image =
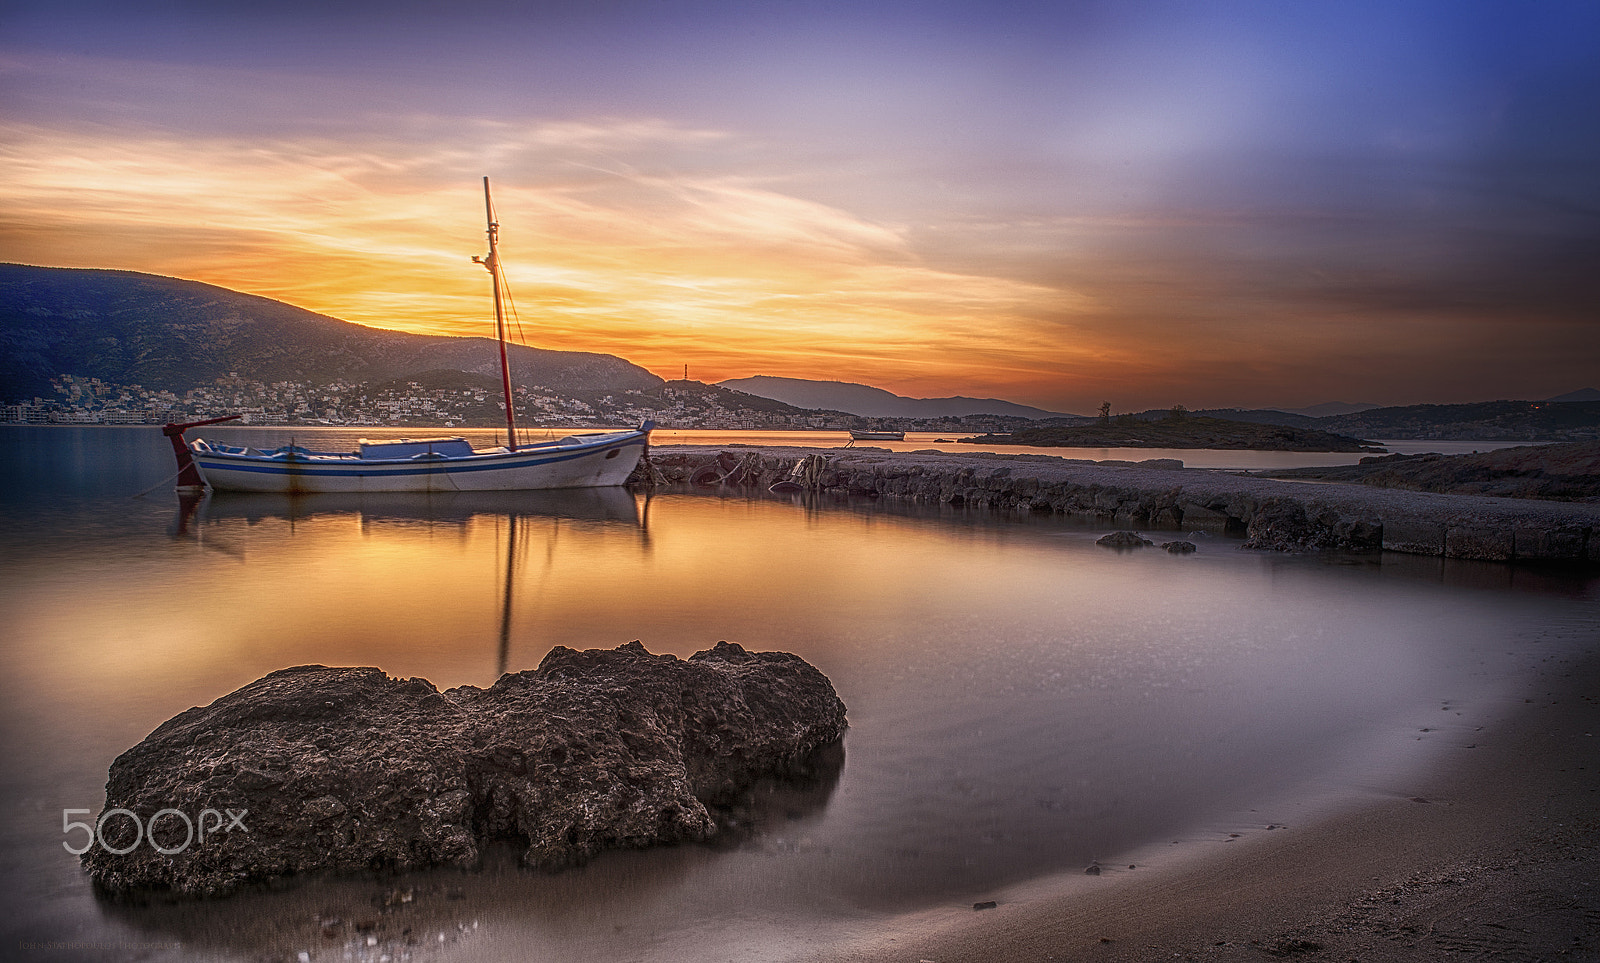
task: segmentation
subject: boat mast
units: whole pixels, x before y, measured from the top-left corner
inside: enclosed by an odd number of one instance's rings
[[[497,255],[498,224],[495,218],[490,193],[489,178],[484,176],[484,185],[489,251],[487,257],[473,257],[474,262],[484,265],[492,277],[494,302],[507,427],[507,449],[513,452],[517,451],[514,405],[506,343],[506,333],[502,300],[501,277]]]

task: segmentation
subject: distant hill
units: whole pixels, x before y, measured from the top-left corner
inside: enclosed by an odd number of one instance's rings
[[[717,407],[727,411],[752,412],[785,415],[801,415],[818,414],[837,417],[843,424],[854,425],[854,420],[849,413],[836,411],[815,412],[762,396],[742,392],[723,383],[707,384],[696,381],[674,379],[666,382],[658,388],[644,392],[645,397],[655,399],[664,409],[674,402],[688,402],[703,408]]]
[[[1442,493],[1600,502],[1600,441],[1513,447],[1482,453],[1456,455],[1424,454],[1361,458],[1360,464],[1271,471],[1263,473],[1265,477],[1341,482]]]
[[[1188,412],[1191,417],[1216,419],[1262,425],[1277,425],[1315,430],[1321,428],[1321,419],[1277,409],[1231,409],[1205,409]],[[1170,415],[1170,409],[1152,409],[1132,415],[1140,420],[1151,421],[1166,420]]]
[[[1307,407],[1291,409],[1280,409],[1289,413],[1315,418],[1352,414],[1380,407],[1379,404],[1363,403],[1327,402]]]
[[[1553,403],[1588,402],[1600,401],[1600,389],[1592,388],[1585,388],[1544,400]]]
[[[760,376],[718,382],[720,386],[753,395],[780,401],[798,408],[839,411],[869,417],[926,418],[983,414],[1039,419],[1058,417],[1077,417],[995,399],[979,399],[960,397],[917,399],[897,395],[879,388],[853,383]]]
[[[1450,405],[1422,405],[1370,408],[1346,414],[1315,417],[1274,409],[1217,409],[1194,411],[1189,415],[1262,425],[1277,425],[1371,439],[1582,441],[1600,438],[1600,401],[1582,400],[1583,392],[1574,392],[1563,401],[1503,401]],[[1131,416],[1144,421],[1161,421],[1169,417],[1168,409],[1152,409]]]
[[[1321,431],[1267,424],[1258,424],[1192,415],[1162,420],[1144,420],[1134,417],[1123,417],[1104,423],[1061,425],[1022,429],[1006,434],[993,434],[961,440],[979,444],[1006,444],[1053,447],[1106,447],[1353,452],[1383,450],[1366,447],[1359,439]]]
[[[264,382],[382,382],[424,372],[455,371],[498,378],[498,351],[493,339],[426,336],[363,327],[269,299],[196,282],[125,271],[62,269],[0,263],[0,401],[51,394],[49,379],[64,373],[155,389],[180,390],[238,373],[239,377]],[[598,353],[556,351],[512,345],[509,352],[516,382],[564,391],[648,389],[660,386],[664,380],[622,359]]]
[[[1369,438],[1392,439],[1579,441],[1600,439],[1600,401],[1533,402],[1527,401],[1495,401],[1481,403],[1446,405],[1421,405],[1372,409],[1354,414],[1316,419],[1320,429]]]

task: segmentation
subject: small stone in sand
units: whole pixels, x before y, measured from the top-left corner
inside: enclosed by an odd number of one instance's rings
[[[997,901],[988,901],[978,902],[972,905],[974,910],[978,911],[997,908]]]
[[[1101,874],[1101,869],[1098,862],[1094,862],[1084,870],[1086,875],[1092,875],[1097,876]]]

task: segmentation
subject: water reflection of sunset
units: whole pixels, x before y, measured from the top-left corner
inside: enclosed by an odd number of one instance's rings
[[[64,674],[36,680],[49,691],[138,689],[178,675],[236,685],[273,668],[296,664],[381,665],[393,675],[421,675],[442,686],[490,683],[495,676],[510,565],[509,671],[534,667],[551,646],[610,647],[639,637],[655,650],[684,656],[726,638],[760,647],[795,644],[826,653],[840,635],[836,622],[849,611],[850,635],[878,630],[892,637],[950,599],[1048,595],[1072,598],[1107,589],[1114,573],[1088,567],[1063,586],[1039,569],[1035,555],[987,529],[944,531],[892,515],[843,513],[820,516],[779,503],[667,495],[646,501],[618,488],[512,496],[214,496],[174,521],[175,540],[159,551],[135,545],[47,566],[16,598],[16,620],[31,657],[92,641],[99,656],[89,664],[38,659]],[[139,560],[140,580],[125,577],[131,554]],[[950,551],[959,551],[964,564],[951,566]]]
[[[1436,719],[1441,696],[1467,714],[1491,715],[1534,663],[1557,649],[1546,628],[1578,613],[1569,637],[1588,631],[1574,602],[1522,584],[1460,587],[1430,564],[1338,566],[1311,559],[1238,553],[1231,539],[1207,538],[1196,555],[1111,551],[1094,545],[1097,532],[1069,519],[887,501],[599,490],[427,496],[211,496],[188,514],[171,499],[126,499],[169,467],[158,437],[148,432],[29,428],[32,473],[20,480],[4,534],[7,643],[0,651],[0,758],[21,812],[11,842],[30,883],[29,920],[70,916],[97,934],[124,919],[162,934],[161,913],[108,917],[59,845],[60,808],[96,806],[110,762],[167,719],[293,664],[366,665],[440,686],[492,684],[501,670],[533,667],[554,644],[607,648],[639,638],[651,651],[686,656],[722,640],[797,654],[826,673],[850,711],[840,780],[812,810],[782,817],[772,834],[717,848],[615,855],[582,872],[549,876],[493,866],[448,880],[468,895],[438,902],[484,922],[482,939],[440,958],[609,960],[648,933],[653,954],[682,942],[684,960],[711,944],[738,958],[755,918],[772,921],[757,937],[833,930],[867,914],[940,904],[1179,835],[1198,820],[1230,819],[1265,800],[1381,784],[1454,744],[1413,738],[1415,718]],[[303,880],[287,890],[205,907],[184,953],[259,946],[269,928],[306,925],[346,882]],[[642,899],[628,880],[673,867]]]

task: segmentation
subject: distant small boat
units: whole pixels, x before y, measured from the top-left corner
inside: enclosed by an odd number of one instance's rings
[[[498,226],[485,176],[484,193],[488,222],[489,255],[472,259],[491,272],[507,426],[505,446],[476,450],[463,437],[360,441],[356,452],[315,452],[291,444],[268,451],[184,439],[185,429],[232,420],[238,415],[164,427],[163,432],[171,439],[179,465],[178,489],[197,491],[207,486],[222,491],[296,493],[503,491],[616,486],[625,483],[646,450],[653,423],[648,421],[633,429],[571,435],[556,441],[518,446],[502,304],[502,279],[497,252]]]
[[[905,432],[901,431],[877,430],[868,430],[850,429],[851,440],[904,440]]]

